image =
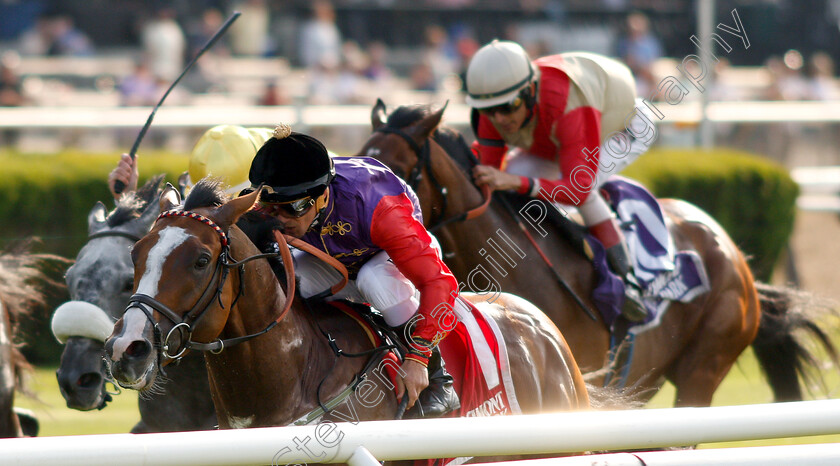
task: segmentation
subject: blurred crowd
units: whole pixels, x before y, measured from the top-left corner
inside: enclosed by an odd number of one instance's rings
[[[188,2],[195,14],[185,15],[180,2],[151,2],[131,26],[136,33],[136,46],[127,48],[135,60],[130,72],[115,73],[112,91],[119,94],[119,105],[134,106],[153,105],[184,67],[222,25],[230,11],[239,10],[243,14],[224,37],[206,54],[212,57],[261,57],[287,60],[294,74],[265,78],[250,95],[251,103],[261,105],[285,105],[294,101],[316,104],[369,103],[371,94],[387,94],[395,89],[456,95],[463,89],[463,75],[472,55],[483,43],[473,24],[427,24],[422,27],[422,39],[407,49],[377,39],[363,42],[342,31],[337,20],[337,5],[375,4],[379,8],[402,5],[401,0],[289,2],[288,15],[268,0]],[[832,56],[823,50],[804,55],[793,48],[782,55],[769,57],[758,74],[741,73],[745,76],[761,76],[757,81],[738,77],[740,67],[734,67],[723,57],[716,65],[710,95],[713,100],[833,100],[839,97]],[[669,4],[651,0],[598,0],[588,3],[598,11],[619,15],[622,19],[594,32],[610,39],[594,51],[620,57],[636,75],[639,96],[654,95],[664,72],[673,74],[675,57],[670,58],[660,33],[666,23],[653,21],[650,12]],[[94,46],[94,41],[75,22],[72,15],[45,0],[36,2],[45,8],[31,17],[31,24],[6,40],[0,67],[0,106],[26,105],[31,99],[16,67],[25,57],[91,57],[109,52]],[[531,12],[536,19],[536,29],[547,26],[563,32],[566,12],[582,2],[555,0],[494,0],[480,3],[487,10]],[[223,78],[226,72],[213,58],[204,58],[171,99],[186,102],[193,93],[236,92]],[[558,41],[527,33],[529,29],[512,24],[498,29],[496,37],[520,41],[534,57],[558,52]],[[466,8],[480,8],[477,0],[428,0],[411,3],[416,8],[437,8],[443,12]],[[298,88],[288,85],[295,77],[303,84]],[[693,8],[690,1],[677,2],[687,8]],[[647,7],[648,15],[633,6]],[[26,3],[12,0],[6,4]]]

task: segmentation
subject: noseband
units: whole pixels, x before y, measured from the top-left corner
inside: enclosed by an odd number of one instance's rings
[[[258,254],[239,261],[231,260],[228,235],[211,219],[191,211],[170,210],[160,214],[159,219],[167,217],[178,217],[191,218],[211,227],[220,237],[222,246],[213,275],[204,291],[188,312],[182,317],[167,306],[153,297],[138,292],[131,296],[126,311],[133,307],[139,308],[153,325],[155,345],[160,348],[160,355],[168,359],[176,360],[182,357],[186,350],[193,349],[218,354],[225,348],[244,342],[269,331],[279,322],[290,308],[295,292],[294,272],[291,257],[283,235],[275,235],[280,243],[280,252]],[[218,302],[220,307],[225,308],[220,296],[231,268],[237,268],[240,276],[240,285],[231,306],[235,305],[242,293],[243,283],[244,263],[258,259],[282,255],[287,277],[287,294],[286,305],[277,318],[263,330],[257,333],[225,340],[218,339],[211,343],[196,342],[191,340],[192,333],[195,327],[214,301]],[[154,312],[160,313],[175,325],[161,341],[162,334],[158,323],[153,317]],[[169,342],[175,331],[185,337],[174,355],[170,353]]]

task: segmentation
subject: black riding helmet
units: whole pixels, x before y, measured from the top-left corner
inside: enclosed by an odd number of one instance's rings
[[[305,134],[294,132],[286,125],[279,125],[274,131],[273,137],[269,138],[258,151],[251,164],[249,178],[253,189],[261,185],[265,186],[261,198],[264,202],[285,203],[307,198],[316,198],[322,195],[335,176],[334,165],[324,145],[313,137]]]

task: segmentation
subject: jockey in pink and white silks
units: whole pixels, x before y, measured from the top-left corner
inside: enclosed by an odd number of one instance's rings
[[[590,233],[605,246],[610,267],[628,283],[622,312],[629,321],[643,320],[646,315],[639,288],[632,273],[626,242],[612,211],[599,190],[600,185],[610,176],[619,172],[648,148],[652,140],[637,139],[642,133],[633,131],[634,117],[645,105],[637,105],[634,80],[629,68],[616,60],[596,54],[577,52],[547,56],[532,61],[523,48],[514,42],[494,40],[480,49],[472,58],[466,76],[467,102],[473,109],[473,126],[477,140],[472,146],[481,164],[474,169],[473,175],[478,185],[489,185],[496,190],[513,190],[523,195],[577,208]]]

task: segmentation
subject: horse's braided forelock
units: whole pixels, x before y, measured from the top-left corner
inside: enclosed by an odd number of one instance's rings
[[[209,218],[192,211],[173,210],[169,210],[160,214],[158,218],[159,219],[166,217],[183,217],[195,219],[213,228],[220,236],[223,247],[227,247],[229,243],[228,237],[224,230]]]

